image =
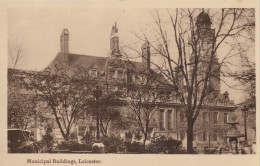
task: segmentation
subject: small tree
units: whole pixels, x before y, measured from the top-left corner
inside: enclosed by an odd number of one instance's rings
[[[248,126],[250,126],[254,131],[256,135],[256,72],[255,63],[250,61],[248,57],[249,56],[242,55],[241,58],[241,62],[242,64],[240,68],[236,71],[230,71],[228,72],[228,76],[230,76],[239,82],[236,84],[234,88],[236,89],[239,88],[243,90],[247,95],[246,99],[241,103],[243,103],[242,108],[244,104],[245,105],[249,108],[248,122]]]
[[[93,141],[95,137],[91,132],[87,131],[83,137],[82,139],[81,137],[81,141],[86,145],[86,149],[88,150],[92,150],[92,147]]]
[[[37,101],[38,101],[35,95],[29,93],[25,93],[25,87],[23,86],[22,79],[26,76],[27,72],[18,71],[11,69],[8,72],[8,127],[11,128],[28,129],[36,124],[35,119],[39,117],[44,117],[40,115],[42,114],[38,114],[37,109]]]
[[[139,76],[139,80],[137,80],[131,84],[128,85],[128,87],[126,95],[127,107],[128,107],[130,112],[133,114],[134,120],[137,125],[138,131],[142,132],[143,138],[143,146],[145,150],[145,144],[148,137],[148,134],[151,120],[158,107],[158,101],[159,103],[161,89],[159,84],[156,83],[153,77],[151,77],[147,78],[145,74],[139,73],[138,78]]]
[[[230,76],[239,82],[236,86],[236,87],[240,87],[248,94],[249,98],[249,107],[251,108],[255,108],[256,106],[256,78],[255,63],[250,61],[247,56],[243,56],[242,55],[241,60],[242,65],[241,65],[239,70],[232,72],[233,71],[228,72],[228,76]]]
[[[72,126],[76,120],[83,112],[87,106],[87,102],[89,98],[92,94],[92,88],[94,83],[90,80],[86,71],[79,69],[72,71],[68,69],[61,66],[56,66],[55,70],[46,70],[42,72],[34,73],[29,74],[24,80],[24,83],[29,90],[33,91],[36,96],[43,102],[46,103],[48,110],[52,113],[57,124],[64,139],[68,140],[71,133]]]
[[[45,147],[49,149],[49,150],[53,150],[52,149],[55,142],[55,137],[53,131],[53,126],[49,124],[47,124],[47,126],[45,128],[45,133],[42,138],[42,143],[44,148]]]
[[[164,153],[175,154],[180,152],[182,144],[182,141],[175,140],[172,138],[167,138],[164,136],[157,136],[151,140],[151,142],[148,146],[148,151],[152,152],[153,153],[158,153],[162,152]]]
[[[95,117],[97,116],[97,113],[99,113],[100,129],[100,131],[103,136],[107,136],[109,129],[112,130],[114,129],[110,128],[108,128],[112,125],[117,128],[118,128],[118,126],[121,121],[121,115],[119,110],[125,105],[125,103],[122,99],[121,101],[122,96],[122,92],[118,91],[108,91],[106,90],[102,91],[101,89],[102,93],[101,95],[100,95],[98,103],[97,102],[94,96],[89,99],[88,104],[88,113],[89,111],[91,115]]]

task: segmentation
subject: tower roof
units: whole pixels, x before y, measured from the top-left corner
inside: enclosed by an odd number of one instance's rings
[[[69,34],[69,30],[66,28],[64,29],[63,29],[62,33],[65,34]]]
[[[111,36],[112,36],[117,33],[118,33],[117,23],[115,21],[115,25],[112,26]]]
[[[199,27],[201,26],[199,25],[204,25],[202,24],[210,26],[212,22],[211,21],[209,15],[203,11],[197,16],[196,22],[196,26]]]

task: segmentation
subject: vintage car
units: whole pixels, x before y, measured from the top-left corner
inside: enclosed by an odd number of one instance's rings
[[[31,132],[27,130],[15,129],[8,129],[8,153],[36,153],[38,152],[38,148],[36,144],[31,137]]]

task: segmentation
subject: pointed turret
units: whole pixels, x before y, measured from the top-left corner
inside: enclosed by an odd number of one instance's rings
[[[110,37],[110,47],[111,55],[118,56],[120,56],[119,45],[119,41],[118,30],[116,22],[115,21],[115,25],[112,26],[112,29]]]

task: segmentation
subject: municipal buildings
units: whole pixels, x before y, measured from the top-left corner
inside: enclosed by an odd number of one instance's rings
[[[142,50],[142,62],[136,62],[125,60],[120,51],[120,46],[118,28],[116,24],[112,28],[110,39],[110,57],[102,57],[74,54],[69,51],[69,36],[74,34],[70,34],[68,29],[64,29],[61,33],[60,40],[60,51],[51,63],[47,68],[53,68],[59,64],[63,64],[71,69],[79,67],[86,69],[90,76],[109,81],[109,88],[119,89],[116,83],[133,83],[138,80],[142,80],[135,70],[148,70],[154,72],[151,67],[150,48],[149,43],[145,42],[141,48]],[[199,148],[213,147],[221,145],[225,140],[224,136],[229,127],[227,123],[231,120],[232,114],[236,108],[233,101],[229,99],[229,92],[220,93],[220,79],[210,79],[209,88],[213,92],[208,94],[197,119],[194,128],[194,141],[193,146]],[[169,89],[165,86],[164,90],[165,97],[161,103],[162,103],[154,115],[152,121],[149,132],[150,136],[162,135],[183,141],[183,146],[186,147],[186,121],[184,113],[184,107]],[[203,47],[207,47],[212,40],[215,32],[211,27],[211,20],[207,13],[201,12],[197,18],[196,23],[197,28],[200,28],[202,32]],[[85,123],[76,123],[75,130],[81,138],[87,130],[95,130],[96,126],[95,119],[88,119]],[[214,58],[214,66],[218,66],[218,59],[216,55]],[[206,59],[201,63],[208,63],[208,59]],[[161,77],[159,73],[157,77]],[[100,84],[104,83],[101,80]]]

